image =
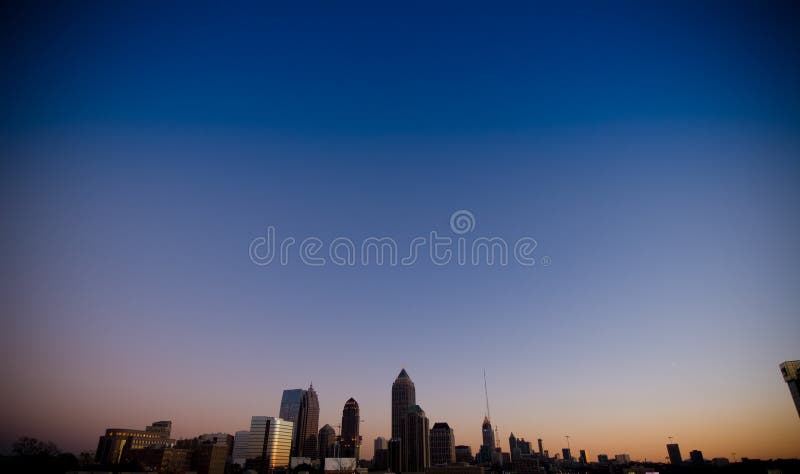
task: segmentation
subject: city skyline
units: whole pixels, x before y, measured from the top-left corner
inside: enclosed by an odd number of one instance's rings
[[[0,9],[0,175],[0,358],[0,453],[22,435],[51,440],[67,451],[93,450],[109,426],[139,430],[157,420],[172,420],[172,437],[248,431],[255,416],[279,417],[284,390],[303,390],[311,411],[291,427],[312,443],[321,426],[339,427],[345,402],[357,399],[362,458],[371,457],[376,436],[390,441],[410,408],[452,428],[456,443],[479,453],[489,397],[495,441],[505,449],[509,436],[542,441],[549,453],[629,454],[634,459],[664,460],[667,444],[678,443],[682,456],[800,458],[800,403],[795,364],[778,365],[800,359],[800,150],[800,3],[782,0],[621,1],[598,4],[428,2],[260,3],[248,5],[112,2],[11,2]],[[390,387],[405,368],[414,385],[402,385],[394,410]]]

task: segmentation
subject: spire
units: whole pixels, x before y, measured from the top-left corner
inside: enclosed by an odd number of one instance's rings
[[[400,373],[397,378],[399,379],[402,378],[410,378],[405,369],[403,367]]]

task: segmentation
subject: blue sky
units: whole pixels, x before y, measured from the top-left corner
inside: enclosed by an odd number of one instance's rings
[[[796,456],[800,431],[776,364],[798,357],[798,115],[800,111],[797,6],[787,2],[672,2],[552,5],[512,2],[499,8],[465,3],[422,4],[168,5],[154,3],[3,6],[0,133],[2,216],[2,351],[11,364],[3,367],[2,440],[31,433],[74,449],[92,448],[98,434],[109,425],[132,426],[172,417],[179,435],[246,428],[250,415],[276,415],[281,390],[316,382],[325,423],[335,424],[341,405],[352,395],[361,403],[366,440],[388,432],[388,387],[403,365],[415,380],[423,408],[434,421],[450,421],[460,439],[477,447],[483,413],[481,369],[489,371],[495,419],[502,433],[552,440],[551,451],[568,432],[590,449],[660,458],[665,436],[674,435],[717,455]],[[474,212],[477,235],[533,236],[553,263],[547,268],[438,267],[422,263],[409,268],[256,266],[248,259],[248,244],[271,224],[283,235],[320,238],[390,236],[402,242],[434,230],[447,233],[449,216],[459,208]],[[603,429],[621,423],[623,436]]]

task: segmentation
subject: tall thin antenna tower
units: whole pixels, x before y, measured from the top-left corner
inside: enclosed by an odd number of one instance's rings
[[[490,411],[489,409],[488,390],[486,380],[486,372],[484,367],[483,371],[484,385],[485,390],[486,410],[486,414],[487,418],[491,421]]]

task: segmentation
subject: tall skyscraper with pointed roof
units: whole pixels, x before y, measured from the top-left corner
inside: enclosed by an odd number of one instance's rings
[[[392,438],[400,439],[403,437],[402,428],[402,424],[407,414],[410,407],[416,405],[415,387],[408,374],[404,368],[403,368],[392,385],[392,407],[391,430]]]
[[[342,424],[340,440],[341,452],[341,457],[350,457],[359,459],[361,442],[362,438],[359,434],[360,417],[358,404],[352,397],[345,403],[342,415]]]
[[[319,415],[319,403],[317,395],[312,385],[302,394],[298,416],[297,426],[295,430],[295,439],[293,453],[295,457],[308,457],[312,459],[317,459],[319,455],[317,443]]]
[[[397,451],[395,459],[400,468],[400,472],[409,472],[408,466],[410,442],[407,438],[406,433],[407,418],[410,409],[416,406],[415,386],[405,369],[403,368],[392,385],[392,416],[391,421],[392,437],[392,441],[396,442],[395,451]],[[396,459],[399,455],[400,460]]]

